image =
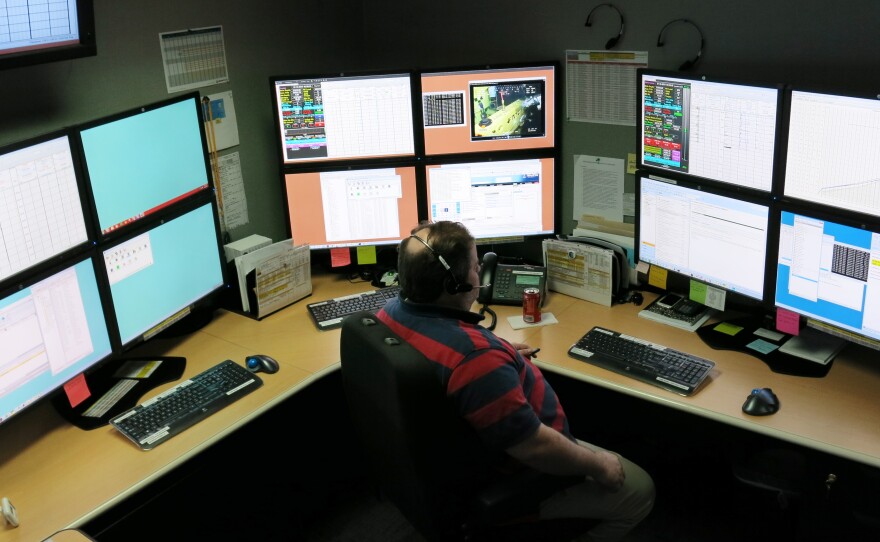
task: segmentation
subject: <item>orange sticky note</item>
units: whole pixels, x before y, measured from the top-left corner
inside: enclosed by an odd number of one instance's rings
[[[349,265],[351,262],[351,257],[349,248],[332,248],[330,252],[331,254],[331,267],[340,267]]]
[[[776,308],[776,327],[779,331],[793,335],[798,335],[800,327],[800,315],[796,313],[783,308]]]
[[[71,406],[71,407],[75,407],[90,396],[91,394],[86,382],[84,374],[80,373],[79,375],[69,381],[63,386]]]

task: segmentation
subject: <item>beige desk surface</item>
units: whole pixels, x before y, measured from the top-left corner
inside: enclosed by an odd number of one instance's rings
[[[639,308],[629,305],[608,308],[551,292],[545,311],[555,314],[559,324],[512,330],[506,317],[521,313],[518,307],[493,306],[499,317],[496,333],[508,339],[542,347],[537,361],[540,367],[674,408],[880,467],[880,401],[873,400],[880,387],[880,361],[869,352],[849,346],[839,357],[828,376],[819,380],[774,374],[762,362],[744,354],[710,349],[694,334],[636,317]],[[138,349],[137,355],[174,355],[187,357],[186,377],[227,358],[242,362],[247,354],[262,353],[273,356],[282,365],[279,373],[263,376],[264,386],[149,452],[141,451],[109,426],[86,432],[70,425],[59,416],[49,403],[40,404],[0,427],[0,496],[7,496],[17,508],[21,525],[17,528],[0,528],[0,542],[40,541],[63,529],[81,526],[319,378],[339,368],[339,330],[318,331],[307,314],[306,303],[369,289],[369,285],[321,275],[313,277],[314,295],[259,321],[221,309],[209,325],[185,338],[148,341]],[[685,398],[567,357],[568,347],[593,325],[599,324],[713,359],[717,365],[711,381],[693,397]],[[781,398],[782,410],[769,418],[750,418],[740,412],[741,404],[752,387],[772,387]],[[169,383],[149,392],[148,398],[175,384]]]

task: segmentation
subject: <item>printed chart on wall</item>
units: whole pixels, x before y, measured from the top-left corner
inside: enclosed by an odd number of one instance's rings
[[[589,51],[567,50],[566,55],[566,85],[567,117],[570,121],[588,122],[635,126],[637,97],[636,70],[648,65],[648,53],[628,51]]]
[[[216,26],[160,33],[159,37],[168,93],[173,93],[228,82],[228,75],[222,26]]]

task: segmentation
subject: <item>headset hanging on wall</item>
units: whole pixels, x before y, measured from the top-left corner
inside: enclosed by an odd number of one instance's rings
[[[696,29],[700,36],[700,42],[699,49],[696,55],[693,59],[684,61],[679,68],[680,71],[685,71],[695,66],[701,58],[704,45],[704,35],[700,28],[691,20],[684,18],[680,18],[667,22],[662,28],[658,36],[657,42],[657,46],[661,48],[664,44],[663,39],[663,33],[668,27],[674,23],[679,22],[687,23],[691,25]]]
[[[605,6],[612,8],[619,16],[620,20],[620,24],[617,36],[612,37],[606,42],[605,49],[608,50],[614,47],[622,37],[624,32],[624,19],[622,14],[619,9],[610,3],[603,3],[594,7],[589,13],[584,26],[589,28],[592,25],[591,18],[594,12],[599,8]]]

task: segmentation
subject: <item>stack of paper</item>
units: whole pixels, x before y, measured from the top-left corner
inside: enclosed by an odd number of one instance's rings
[[[287,239],[235,258],[235,262],[243,312],[261,318],[307,296],[312,293],[310,250],[308,245],[295,246],[291,240]]]

